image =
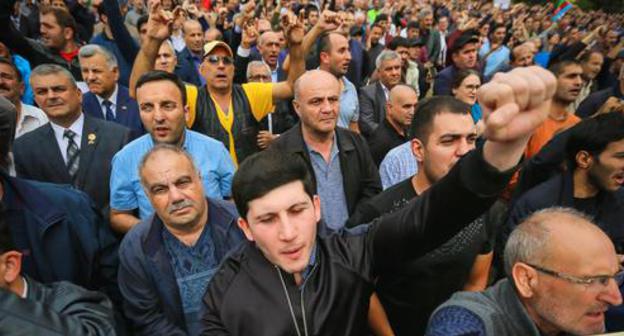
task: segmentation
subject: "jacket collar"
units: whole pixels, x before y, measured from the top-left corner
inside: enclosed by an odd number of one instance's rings
[[[292,129],[287,132],[282,136],[287,135],[286,142],[288,151],[295,153],[306,153],[308,152],[306,143],[305,143],[302,132],[302,125],[299,121]],[[351,151],[355,149],[355,145],[352,138],[345,134],[346,130],[336,127],[335,132],[335,139],[339,148],[339,152],[346,152]]]

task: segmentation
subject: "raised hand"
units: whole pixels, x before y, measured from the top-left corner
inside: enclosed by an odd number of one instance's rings
[[[281,26],[283,27],[285,36],[289,46],[292,45],[301,44],[305,35],[305,27],[303,18],[295,16],[291,11],[282,16],[281,21]]]
[[[171,34],[174,17],[173,13],[163,10],[161,4],[159,0],[150,0],[149,5],[149,14],[148,21],[146,25],[147,29],[147,36],[157,40],[162,41],[170,37]]]
[[[256,27],[256,19],[247,19],[243,24],[243,28],[241,40],[241,47],[248,49],[256,43],[259,34]]]
[[[549,114],[551,101],[557,86],[557,81],[554,75],[549,71],[537,66],[522,68],[517,68],[507,73],[497,73],[491,81],[481,87],[478,92],[478,98],[484,113],[485,130],[484,135],[488,140],[503,143],[526,139],[532,134],[534,130],[542,124]]]
[[[320,29],[324,32],[336,30],[342,23],[342,18],[338,13],[328,10],[324,10],[321,14],[319,20],[317,24]]]

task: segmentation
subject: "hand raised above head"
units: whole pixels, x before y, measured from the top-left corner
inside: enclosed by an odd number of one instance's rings
[[[481,87],[478,92],[478,99],[483,110],[485,126],[484,135],[488,140],[498,142],[511,142],[528,138],[544,121],[549,113],[551,101],[557,86],[557,81],[554,75],[549,71],[537,66],[518,68],[506,73],[497,73],[492,80]]]

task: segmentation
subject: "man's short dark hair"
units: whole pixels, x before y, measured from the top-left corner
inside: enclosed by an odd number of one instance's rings
[[[5,64],[9,66],[15,73],[17,79],[19,83],[23,82],[22,74],[20,72],[16,66],[13,62],[13,61],[9,59],[4,57],[0,57],[0,64]]]
[[[313,12],[319,12],[319,10],[317,6],[313,4],[307,4],[304,9],[305,17],[306,19],[309,18],[310,13]]]
[[[420,25],[418,21],[414,20],[410,20],[412,21],[409,21],[406,27],[407,31],[408,30],[416,28],[416,29],[420,29]]]
[[[48,6],[43,6],[40,11],[40,15],[52,14],[61,28],[71,28],[74,35],[74,39],[77,38],[77,26],[76,22],[74,18],[67,10],[59,8]]]
[[[146,24],[147,24],[149,16],[147,15],[141,15],[137,21],[136,25],[137,31],[141,32],[140,31],[142,26]]]
[[[389,44],[388,45],[388,49],[397,51],[395,50],[399,47],[409,48],[410,44],[408,39],[400,36],[393,38]]]
[[[313,197],[316,193],[316,184],[308,166],[305,162],[299,155],[278,150],[267,150],[250,156],[241,164],[233,179],[232,192],[235,203],[240,216],[246,218],[249,208],[249,203],[254,200],[262,197],[277,188],[292,182],[299,181],[303,183],[304,190],[308,196]]]
[[[383,14],[381,14],[377,15],[375,19],[374,23],[378,23],[382,21],[386,21],[388,20],[388,16],[389,15],[381,13]]]
[[[433,127],[433,123],[435,116],[444,113],[450,113],[464,115],[470,114],[471,106],[451,96],[434,96],[429,98],[425,99],[418,103],[410,128],[409,135],[411,138],[415,138],[426,144]]]
[[[136,86],[136,91],[142,86],[150,82],[161,81],[169,81],[175,84],[179,90],[181,94],[183,106],[187,104],[186,88],[184,84],[176,74],[163,71],[159,70],[154,70],[146,73],[141,76],[138,80]]]
[[[576,168],[576,156],[579,151],[587,151],[596,160],[609,144],[624,139],[624,115],[620,112],[612,112],[585,119],[570,130],[570,136],[566,145],[566,154],[569,166],[572,169]]]
[[[16,127],[17,111],[14,105],[7,99],[1,96],[0,97],[0,169],[7,173],[8,173],[11,160],[9,154],[12,148]]]
[[[549,66],[548,70],[550,71],[557,77],[568,67],[573,65],[577,66],[581,66],[581,65],[578,61],[574,60],[563,60],[558,62],[557,62]]]

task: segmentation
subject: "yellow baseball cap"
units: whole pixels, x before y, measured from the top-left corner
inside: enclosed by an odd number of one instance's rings
[[[230,57],[233,57],[233,53],[229,45],[222,41],[215,40],[210,42],[206,43],[203,48],[203,57],[205,57],[209,55],[212,51],[219,47],[221,47],[225,49],[228,53]]]

